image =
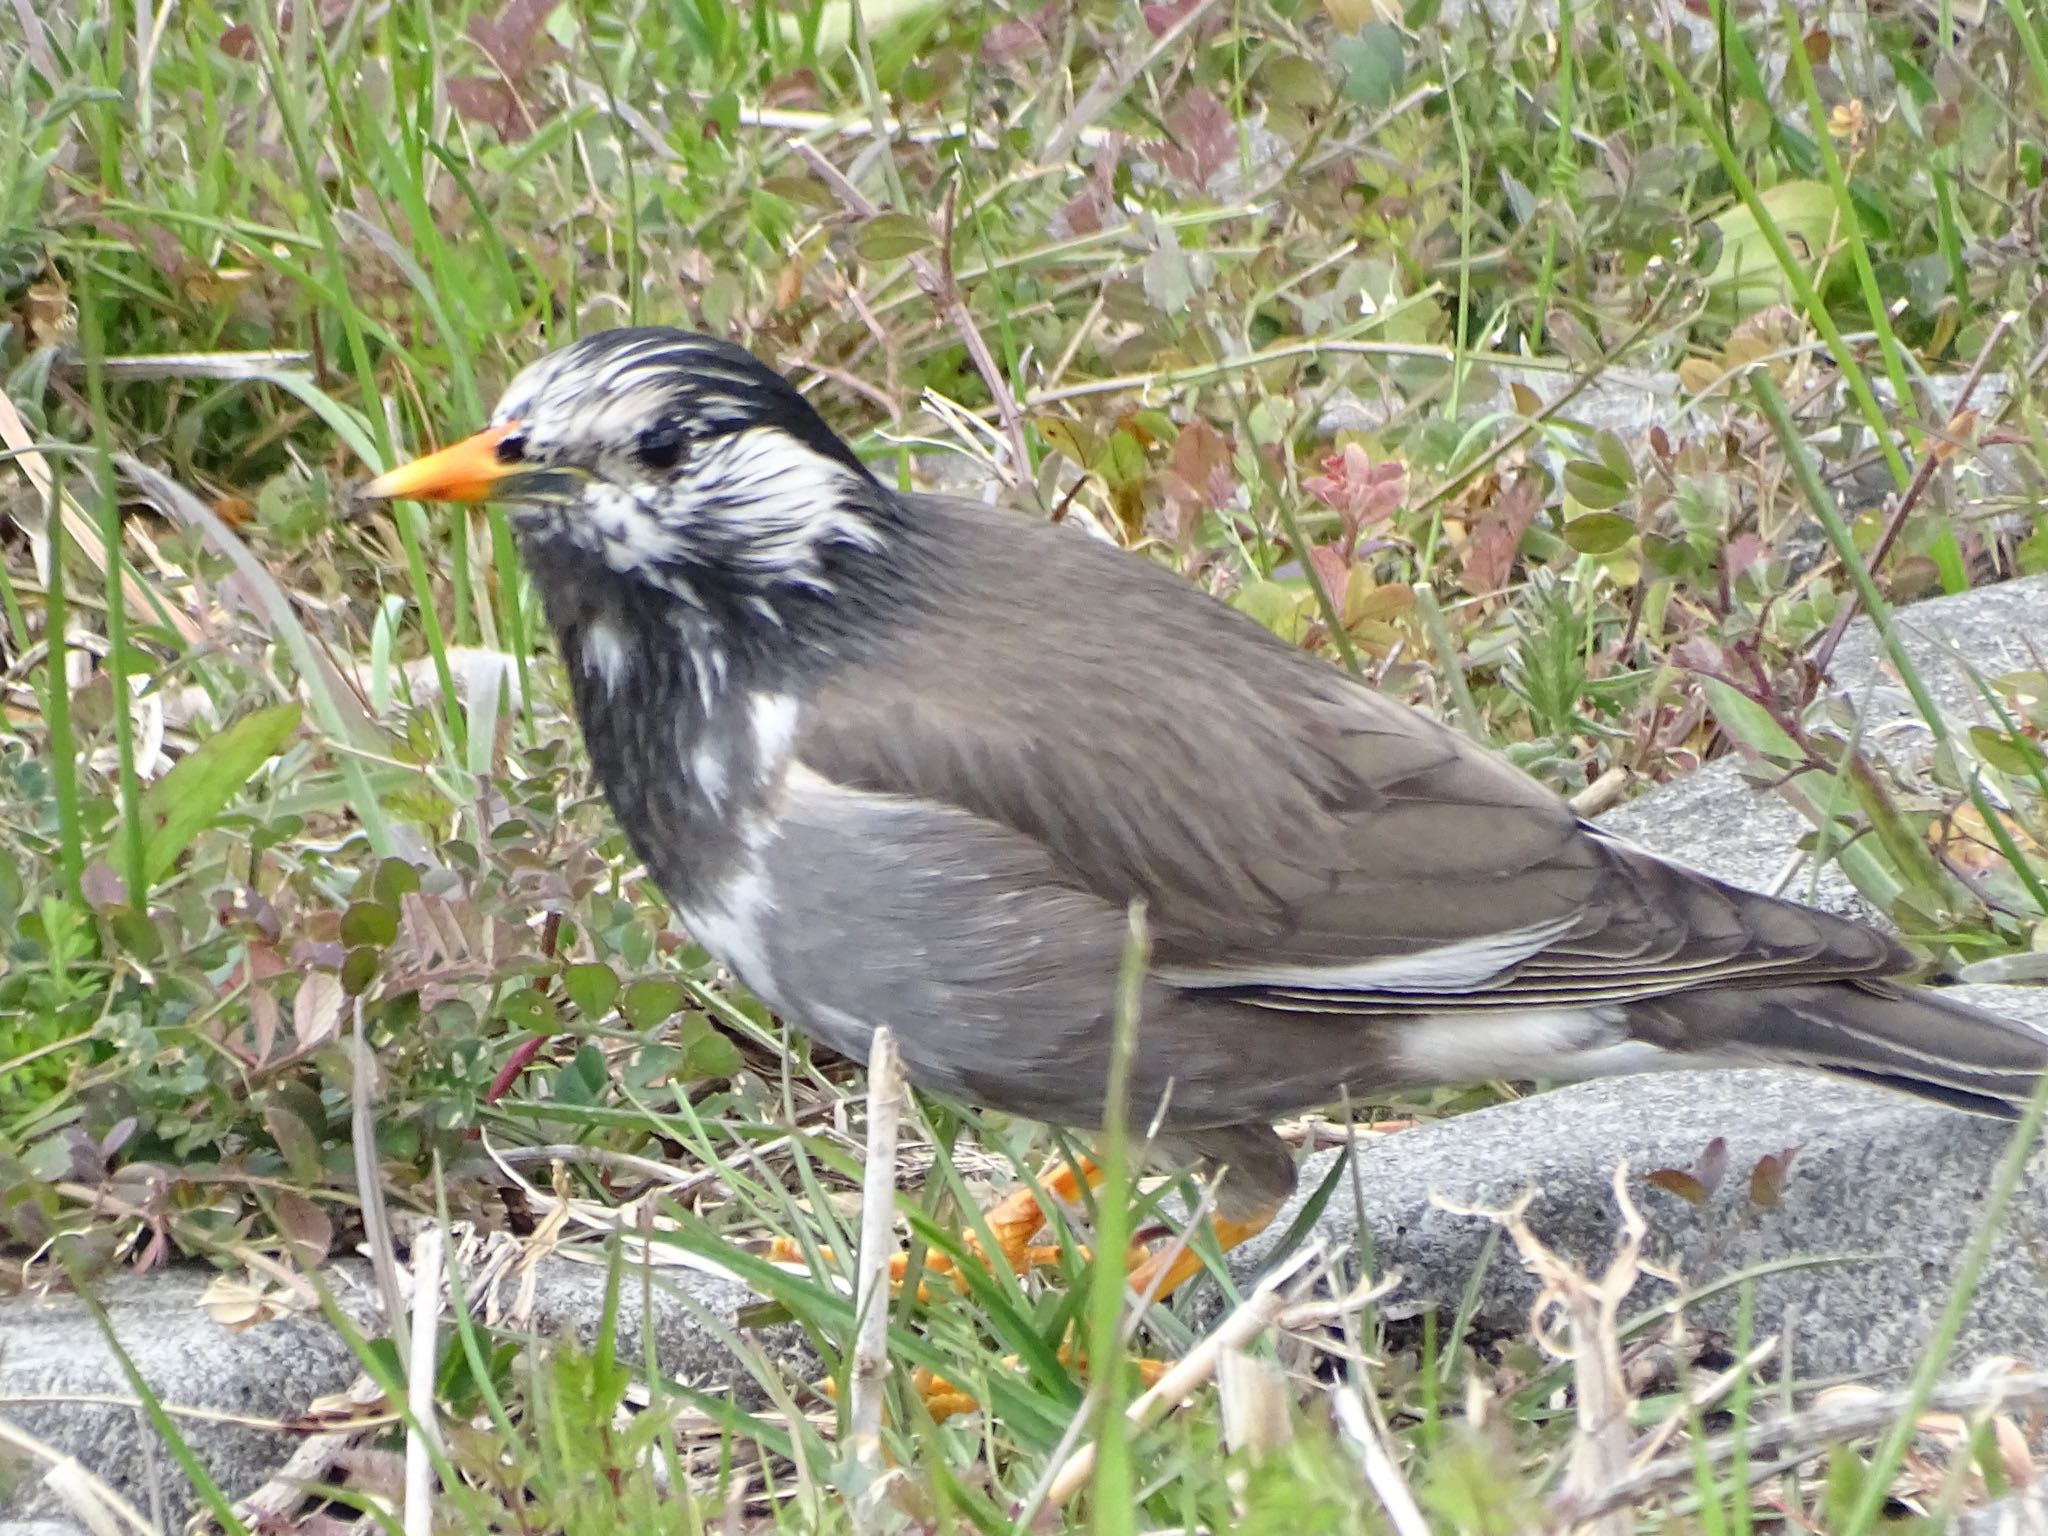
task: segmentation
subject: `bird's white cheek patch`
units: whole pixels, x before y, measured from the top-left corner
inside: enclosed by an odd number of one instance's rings
[[[628,490],[599,480],[585,493],[584,512],[607,566],[620,574],[641,577],[676,560],[680,551],[676,535]]]

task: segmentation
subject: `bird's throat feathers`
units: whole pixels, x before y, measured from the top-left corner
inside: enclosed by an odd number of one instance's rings
[[[783,769],[796,729],[801,702],[790,674],[718,630],[694,610],[678,605],[616,603],[588,608],[566,623],[553,613],[587,750],[623,829],[665,892],[685,906],[745,853],[749,827],[756,825],[765,797]]]

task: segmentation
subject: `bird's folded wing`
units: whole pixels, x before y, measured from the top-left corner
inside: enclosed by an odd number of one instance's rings
[[[1273,1007],[1334,1012],[1589,1004],[1658,995],[1719,978],[1782,980],[1890,973],[1909,961],[1890,939],[1838,918],[1726,887],[1598,833],[1540,784],[1417,712],[1362,687],[1139,559],[1056,534],[983,543],[968,519],[969,556],[910,644],[877,652],[851,681],[815,699],[796,749],[808,768],[847,785],[965,808],[1045,845],[1065,879],[1113,904],[1147,903],[1160,979]],[[1035,583],[1059,596],[1024,613],[994,597]]]

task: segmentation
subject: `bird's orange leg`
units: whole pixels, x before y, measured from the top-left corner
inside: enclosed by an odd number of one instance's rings
[[[1185,1241],[1170,1240],[1142,1257],[1127,1275],[1126,1286],[1137,1295],[1159,1301],[1203,1271],[1203,1261]],[[977,1409],[980,1405],[971,1394],[927,1369],[918,1368],[913,1382],[935,1422]],[[1278,1205],[1251,1213],[1245,1220],[1216,1215],[1207,1222],[1220,1248],[1226,1253],[1266,1229],[1278,1213]],[[1156,1384],[1168,1368],[1167,1362],[1137,1356],[1131,1360],[1146,1388]],[[1085,1361],[1072,1339],[1060,1351],[1061,1362],[1071,1368],[1085,1368]],[[1099,1182],[1099,1173],[1090,1164],[1088,1183]],[[1053,1178],[1042,1181],[1051,1195]],[[990,1234],[998,1235],[993,1219]]]
[[[983,1212],[982,1223],[1013,1272],[1020,1275],[1057,1263],[1061,1252],[1058,1244],[1034,1245],[1031,1240],[1047,1223],[1048,1217],[1037,1191],[1042,1190],[1046,1199],[1067,1202],[1077,1199],[1083,1190],[1100,1182],[1101,1173],[1092,1160],[1082,1159],[1078,1169],[1061,1157],[1046,1165],[1035,1189],[1027,1185],[1016,1188]],[[771,1241],[768,1256],[773,1262],[802,1263],[802,1252],[793,1239],[779,1235]],[[957,1289],[968,1289],[955,1261],[948,1254],[927,1254],[924,1265],[928,1272],[953,1275]],[[986,1256],[977,1229],[962,1232],[963,1248],[977,1257]],[[908,1255],[894,1255],[889,1268],[893,1282],[900,1286],[908,1272]]]
[[[1204,1270],[1204,1263],[1188,1241],[1169,1241],[1151,1252],[1128,1276],[1127,1286],[1140,1297],[1164,1298]],[[1220,1249],[1226,1253],[1265,1230],[1277,1215],[1279,1207],[1253,1212],[1248,1219],[1240,1220],[1218,1215],[1209,1219],[1208,1224]]]

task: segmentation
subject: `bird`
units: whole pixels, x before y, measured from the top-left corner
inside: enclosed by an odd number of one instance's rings
[[[1676,1067],[1786,1065],[1881,1085],[1976,1113],[2013,1117],[2048,1066],[2048,1035],[1909,983],[1913,954],[1874,927],[1727,884],[1607,833],[1496,753],[1281,638],[1155,561],[1053,520],[965,498],[908,492],[880,480],[789,380],[737,344],[677,328],[628,326],[580,338],[524,367],[478,433],[371,480],[368,498],[502,502],[555,638],[595,777],[631,846],[696,942],[791,1026],[858,1062],[886,1025],[912,1084],[938,1095],[1083,1132],[1103,1127],[1133,907],[1148,933],[1128,1063],[1126,1107],[1166,1161],[1216,1171],[1213,1229],[1226,1247],[1266,1227],[1295,1188],[1296,1169],[1274,1121],[1341,1100],[1470,1081],[1576,1079]],[[1025,1191],[990,1225],[1007,1257],[1022,1259],[1044,1212]],[[1162,1295],[1201,1267],[1169,1244],[1129,1279]],[[1046,1188],[1069,1197],[1092,1175],[1083,1167]]]

